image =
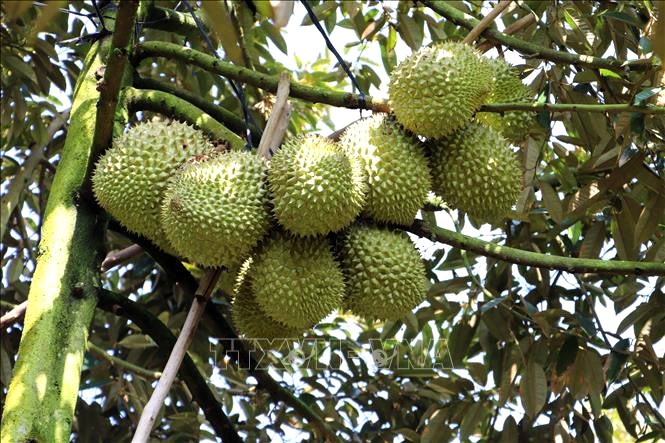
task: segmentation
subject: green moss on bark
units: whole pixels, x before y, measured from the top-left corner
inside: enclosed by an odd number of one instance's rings
[[[72,419],[78,393],[81,366],[86,348],[87,332],[96,304],[96,289],[99,285],[97,270],[99,261],[97,253],[102,231],[94,211],[81,201],[79,194],[86,180],[86,172],[92,160],[92,146],[98,97],[96,73],[102,64],[96,44],[90,51],[77,85],[72,109],[70,126],[62,156],[51,190],[44,218],[40,254],[28,296],[28,305],[17,363],[4,406],[1,442],[22,442],[32,439],[41,442],[69,442]]]

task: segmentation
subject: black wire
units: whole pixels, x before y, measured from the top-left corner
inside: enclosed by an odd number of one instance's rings
[[[246,150],[251,150],[253,146],[249,121],[250,117],[243,90],[232,79],[228,78],[227,79],[231,86],[241,105],[243,116],[243,120],[245,127],[245,134],[247,142]],[[194,20],[201,35],[208,46],[212,54],[218,59],[220,58],[213,44],[205,30],[199,18],[195,13],[189,2],[187,0],[183,0],[181,3],[185,5]]]
[[[358,96],[361,114],[362,117],[362,109],[366,107],[365,93],[364,92],[358,83],[355,77],[346,63],[333,45],[328,37],[326,32],[321,25],[314,12],[306,0],[300,0],[307,12],[309,17],[319,32],[323,37],[328,48],[336,58],[351,81],[353,85],[358,91]]]

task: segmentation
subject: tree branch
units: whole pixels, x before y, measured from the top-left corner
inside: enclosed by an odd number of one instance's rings
[[[160,352],[163,356],[167,357],[176,343],[176,339],[167,326],[143,306],[117,294],[100,288],[98,292],[99,303],[98,307],[103,310],[121,316],[126,316],[157,343]],[[203,411],[204,415],[218,435],[226,442],[238,442],[242,441],[235,430],[234,426],[224,412],[200,371],[190,356],[186,353],[179,371],[179,375],[184,382]]]
[[[617,71],[621,71],[625,69],[633,69],[637,71],[651,70],[654,66],[651,62],[639,61],[628,61],[602,58],[586,55],[580,55],[551,49],[513,37],[493,29],[485,29],[482,35],[495,40],[506,46],[518,51],[528,58],[538,58],[563,63],[581,65],[596,68],[602,68]],[[478,25],[479,20],[467,14],[445,1],[418,0],[424,5],[454,23],[471,30]]]
[[[115,119],[108,116],[115,116],[121,86],[128,83],[125,79],[128,56],[130,52],[136,14],[139,4],[138,0],[119,1],[115,24],[115,30],[113,34],[111,46],[106,65],[104,69],[103,79],[98,86],[99,93],[98,112],[96,118],[93,142],[93,157],[98,157],[107,147],[111,142]],[[94,164],[89,165],[93,168]]]
[[[189,37],[198,36],[199,32],[194,19],[189,14],[178,12],[168,8],[164,8],[152,5],[148,11],[144,24],[145,27],[164,31],[177,33]]]
[[[494,103],[490,104],[485,104],[481,106],[478,112],[495,112],[518,111],[531,111],[536,112],[540,111],[563,112],[583,112],[606,113],[634,112],[648,114],[665,114],[665,107],[653,105],[639,106],[635,106],[628,104],[592,104],[558,103],[554,104],[548,103]]]
[[[168,93],[187,101],[202,110],[237,134],[245,134],[245,126],[243,120],[235,114],[220,106],[216,105],[205,99],[190,92],[178,87],[172,83],[154,79],[135,76],[134,86],[140,89],[150,89]],[[258,140],[261,138],[261,130],[251,123],[250,128],[252,134],[252,138]]]
[[[163,372],[156,387],[141,414],[137,427],[131,443],[142,443],[147,442],[153,427],[161,409],[164,401],[169,392],[178,372],[180,366],[194,337],[199,322],[221,273],[220,269],[208,271],[202,280],[196,293],[184,324],[173,347]],[[239,438],[236,433],[235,438]]]
[[[132,60],[135,66],[147,57],[158,57],[173,58],[223,76],[255,86],[273,93],[277,91],[279,76],[261,74],[252,70],[221,61],[204,53],[172,43],[151,41],[137,46]],[[338,91],[320,87],[308,86],[292,82],[291,87],[291,97],[297,98],[316,103],[325,103],[335,106],[356,109],[367,109],[379,112],[389,112],[390,109],[386,100],[365,96],[365,106],[357,94]]]
[[[505,28],[503,32],[507,35],[512,35],[536,22],[537,20],[535,14],[531,13],[517,20],[513,23]],[[495,41],[485,40],[477,46],[478,52],[484,53],[488,51],[492,48],[498,44]]]
[[[274,93],[277,89],[279,77],[262,74],[218,60],[201,52],[166,42],[147,42],[138,46],[134,59],[135,64],[147,57],[160,57],[175,58],[221,75],[256,86]],[[554,112],[566,111],[603,112],[636,112],[652,114],[658,114],[665,113],[665,109],[661,106],[650,105],[642,107],[634,106],[627,104],[571,104],[525,103],[496,103],[482,105],[479,112],[503,112],[516,110],[527,111],[539,111],[548,110]],[[329,104],[334,106],[352,108],[356,109],[361,107],[360,95],[316,87],[307,86],[291,82],[291,96],[312,102]],[[364,108],[379,112],[392,112],[387,101],[365,96],[367,104]]]
[[[446,244],[482,255],[511,263],[548,269],[554,269],[574,273],[618,274],[635,275],[644,275],[665,276],[665,263],[590,259],[575,258],[549,255],[527,251],[480,240],[442,228],[429,226],[420,220],[416,220],[412,225],[404,230],[421,237]]]
[[[124,96],[127,106],[130,112],[145,110],[161,113],[187,122],[206,132],[218,140],[226,140],[234,149],[242,149],[245,144],[242,139],[223,125],[199,108],[184,100],[168,93],[152,90],[144,90],[132,88],[126,88]]]

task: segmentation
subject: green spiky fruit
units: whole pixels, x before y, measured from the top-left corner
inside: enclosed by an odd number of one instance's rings
[[[338,145],[325,138],[315,135],[295,137],[286,142],[271,160],[268,175],[275,215],[280,224],[293,233],[305,236],[335,232],[350,224],[360,212],[364,201],[365,187],[364,176],[360,162],[351,160]]]
[[[234,292],[234,298],[232,306],[232,315],[233,323],[239,333],[250,339],[256,339],[263,338],[267,339],[299,337],[305,330],[290,327],[273,319],[267,315],[265,313],[258,304],[252,292],[249,280],[245,277],[247,271],[251,265],[251,260],[248,260],[240,271]]]
[[[251,286],[257,301],[265,313],[272,318],[293,328],[310,328],[321,320],[341,304],[344,292],[344,278],[333,256],[329,243],[326,238],[306,237],[298,238],[276,233],[263,244],[259,252],[255,257],[249,275]]]
[[[534,92],[527,86],[523,84],[511,65],[499,58],[490,62],[494,72],[494,86],[485,103],[528,103],[533,100]],[[535,121],[533,112],[509,111],[502,114],[498,113],[481,112],[476,115],[477,121],[499,132],[512,143],[519,143],[526,138]]]
[[[389,87],[390,101],[397,120],[408,129],[420,135],[432,138],[439,138],[449,134],[465,125],[484,101],[491,89],[492,70],[487,61],[476,51],[469,46],[459,42],[444,42],[422,48],[401,62],[391,73]]]
[[[359,121],[347,129],[340,140],[343,149],[351,155],[360,158],[366,175],[368,184],[365,208],[365,213],[377,221],[394,223],[406,225],[411,223],[426,200],[431,184],[430,173],[423,146],[417,138],[406,133],[403,128],[392,119],[381,115]]]
[[[138,124],[114,139],[112,147],[106,151],[97,164],[92,179],[95,196],[100,205],[130,231],[143,235],[165,250],[171,251],[160,224],[161,204],[168,180],[180,165],[189,157],[211,151],[213,146],[203,133],[184,123],[152,121]]]
[[[179,254],[203,266],[221,266],[230,267],[244,259],[265,234],[269,226],[268,198],[264,180],[266,173],[265,161],[253,154],[248,152],[227,152],[192,158],[181,167],[169,183],[162,207],[161,221],[168,240]]]
[[[431,163],[433,174],[433,188],[450,206],[462,210],[480,221],[495,222],[506,216],[515,202],[521,190],[521,170],[518,162],[507,141],[499,133],[487,127],[474,123],[452,135],[439,141],[432,146]]]
[[[344,305],[355,314],[370,319],[398,319],[407,314],[425,299],[426,291],[426,279],[424,265],[418,252],[407,235],[403,232],[364,225],[353,225],[346,234],[341,246],[342,267],[347,281],[347,294]]]

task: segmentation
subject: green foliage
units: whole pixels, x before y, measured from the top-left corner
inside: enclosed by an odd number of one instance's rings
[[[665,332],[664,277],[570,273],[507,263],[421,239],[430,286],[425,302],[399,319],[369,322],[340,313],[328,317],[305,337],[313,339],[296,347],[272,347],[259,363],[271,371],[248,370],[247,360],[238,362],[223,339],[232,335],[229,290],[219,290],[190,346],[191,366],[206,377],[219,407],[205,410],[226,413],[241,436],[249,441],[297,441],[321,438],[320,426],[305,415],[313,411],[341,440],[394,441],[515,441],[519,439],[601,441],[657,440],[665,434],[662,348]],[[523,190],[508,222],[493,227],[492,242],[555,256],[665,262],[664,119],[662,115],[541,111],[536,116],[541,130],[514,147],[521,162]],[[0,59],[2,95],[0,109],[2,211],[10,208],[0,247],[3,313],[27,298],[37,259],[50,251],[37,249],[54,171],[59,167],[67,127],[59,123],[57,111],[67,109],[82,60],[91,42],[79,39],[96,17],[91,3],[78,1],[37,3],[4,1],[2,7]],[[104,273],[102,285],[139,309],[150,321],[138,322],[126,308],[101,303],[90,328],[91,342],[114,357],[153,372],[163,370],[166,338],[147,325],[158,323],[178,334],[191,301],[191,277],[178,262],[152,249]],[[363,2],[347,0],[309,2],[366,93],[385,96],[388,75],[408,54],[433,41],[461,40],[469,31],[422,4],[443,2]],[[567,54],[632,59],[646,67],[656,45],[654,2],[515,1],[490,27],[500,31],[533,14],[536,19],[512,34],[514,38]],[[202,15],[221,54],[263,75],[283,72],[284,53],[293,60],[292,81],[331,90],[350,90],[350,84],[337,61],[321,47],[322,56],[314,61],[294,57],[299,44],[288,33],[299,24],[304,11],[264,2],[216,2]],[[72,438],[78,441],[128,441],[153,388],[154,379],[91,352],[85,355]],[[652,104],[661,92],[653,71],[553,62],[528,54],[514,69],[542,103]],[[242,110],[228,80],[172,58],[156,58],[137,66],[137,75],[166,82],[242,117]],[[208,420],[201,412],[200,392],[191,390],[180,373],[152,436],[166,441],[215,440]],[[210,53],[189,16],[182,12],[147,21],[139,31],[146,41],[168,41]],[[330,106],[294,99],[290,134],[342,128],[330,115]],[[0,351],[3,410],[23,328],[21,320],[3,330]],[[255,130],[263,130],[275,98],[252,86],[243,87]],[[487,14],[490,3],[461,1],[444,3],[477,19]],[[105,239],[108,252],[132,245],[127,233],[110,229]],[[445,224],[446,210],[422,213],[426,225]],[[453,219],[460,232],[475,233],[473,220]],[[129,115],[129,124],[155,116],[155,112]],[[92,194],[74,197],[77,206],[92,203]],[[176,7],[177,1],[158,1],[164,12]],[[314,29],[306,17],[301,25]]]

